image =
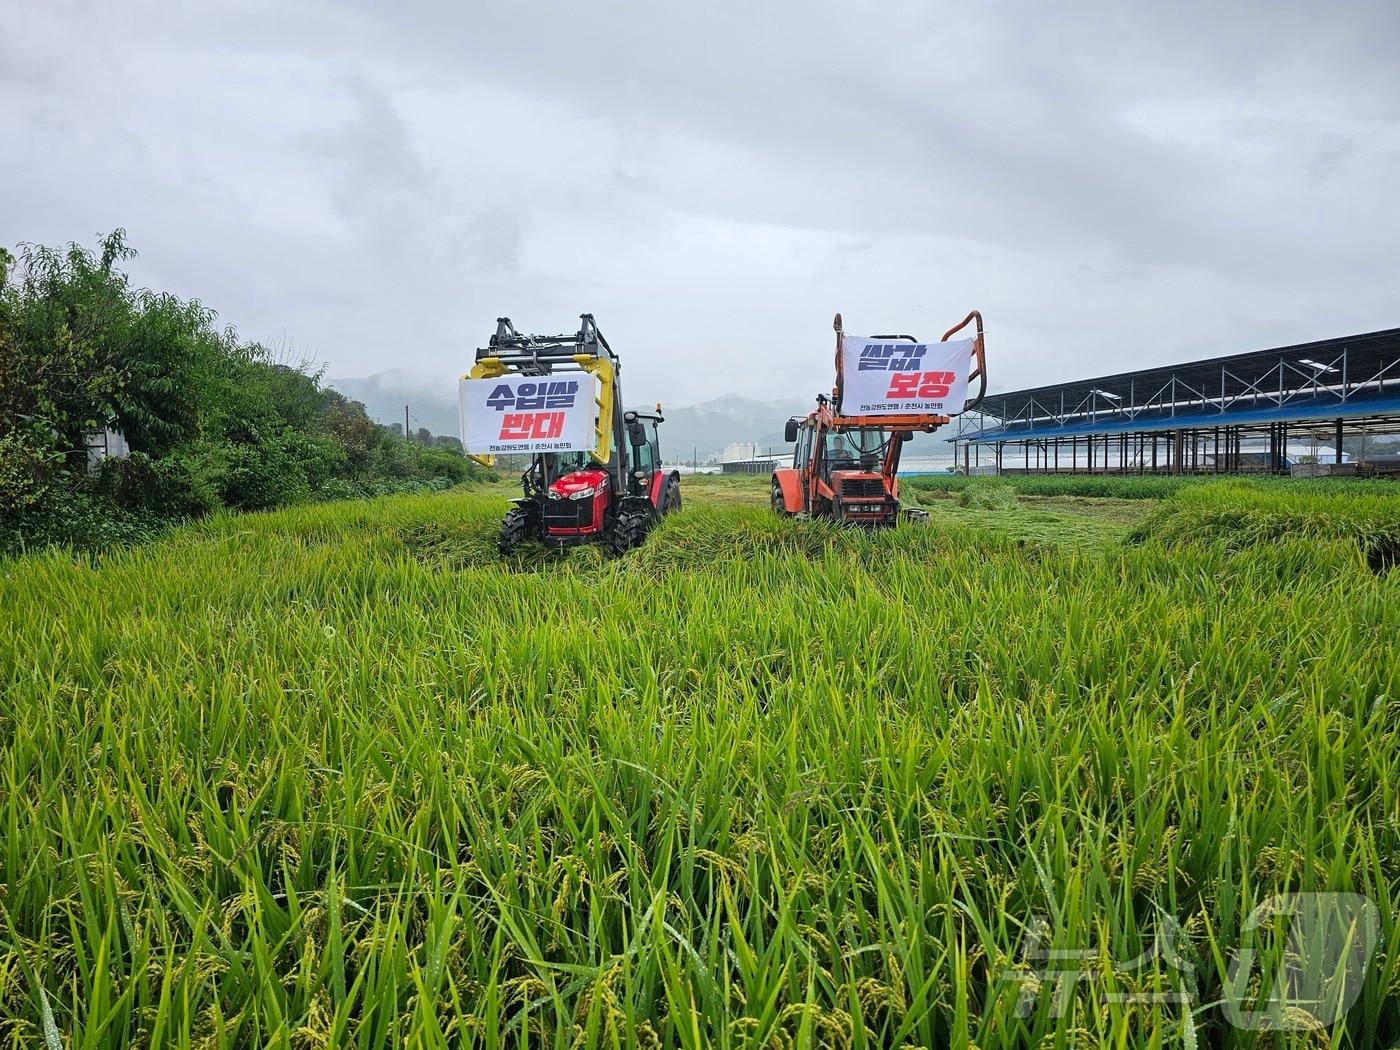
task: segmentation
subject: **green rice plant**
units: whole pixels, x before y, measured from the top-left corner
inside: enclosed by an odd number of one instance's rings
[[[1005,479],[976,478],[959,492],[957,502],[960,507],[982,510],[1014,510],[1019,506],[1017,498],[1017,488]]]
[[[1168,476],[1033,474],[993,477],[942,474],[914,475],[902,480],[902,484],[924,492],[959,493],[993,482],[1012,483],[1020,494],[1031,496],[1062,496],[1148,500],[1165,498],[1182,488],[1198,482],[1196,478]]]
[[[1353,541],[1372,568],[1382,572],[1400,562],[1400,490],[1309,492],[1233,481],[1184,489],[1150,514],[1132,530],[1129,539],[1136,543],[1154,539],[1170,546],[1216,542],[1238,547],[1277,542],[1292,537]]]
[[[706,504],[702,481],[639,550],[624,558],[485,555],[504,505],[499,494],[449,492],[212,518],[99,560],[52,551],[0,562],[0,1036],[5,1046],[816,1046],[1263,1046],[1267,1040],[1388,1048],[1400,1033],[1400,574],[1369,572],[1344,531],[1290,530],[1263,544],[1054,543],[1055,519],[1037,544],[996,530],[1022,514],[950,507],[927,525],[871,534],[779,518],[740,499]],[[1376,903],[1380,937],[1351,1010],[1320,1032],[1265,1034],[1234,1028],[1220,1005],[1252,917],[1278,893],[1353,891]],[[1032,942],[1087,970],[1060,1001]],[[1246,1006],[1270,994],[1262,977],[1243,987]],[[1272,965],[1283,948],[1264,934],[1259,959]],[[1335,514],[1371,514],[1343,500]]]
[[[956,493],[991,480],[1010,481],[1023,496],[1102,498],[1133,500],[1163,500],[1181,491],[1220,483],[1220,479],[1211,475],[1051,474],[1016,474],[998,478],[945,474],[916,475],[901,479],[902,486],[932,493]],[[1395,482],[1380,479],[1330,478],[1293,478],[1260,475],[1239,482],[1258,489],[1313,495],[1394,495],[1397,490]]]

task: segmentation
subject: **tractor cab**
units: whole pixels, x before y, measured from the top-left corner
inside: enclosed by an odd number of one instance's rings
[[[629,491],[636,496],[651,496],[651,490],[661,471],[661,455],[657,426],[665,420],[659,413],[649,413],[633,410],[625,412],[624,419],[627,431]]]
[[[789,419],[785,436],[795,443],[793,465],[775,472],[773,487],[773,507],[780,513],[806,513],[870,527],[895,525],[899,512],[897,469],[900,446],[907,435],[876,425],[841,426],[822,397],[817,410],[803,419]]]
[[[871,427],[842,431],[828,431],[825,436],[825,443],[819,460],[820,468],[829,481],[835,482],[839,477],[878,476],[878,471],[891,436],[890,431],[877,427]]]

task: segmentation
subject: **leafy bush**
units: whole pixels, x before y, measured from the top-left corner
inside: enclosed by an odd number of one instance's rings
[[[320,376],[277,363],[262,345],[241,342],[232,328],[217,329],[213,312],[195,301],[131,288],[119,264],[133,254],[120,229],[102,241],[98,254],[70,244],[65,250],[26,245],[16,259],[0,248],[0,514],[11,534],[27,534],[34,542],[105,543],[115,536],[143,535],[156,523],[206,514],[219,508],[264,509],[320,498],[340,499],[392,491],[429,491],[487,476],[448,445],[409,445],[369,419],[363,406],[321,386]],[[87,435],[105,427],[121,431],[132,451],[128,459],[107,459],[92,478],[87,477]],[[49,497],[60,489],[73,498]]]
[[[244,510],[266,509],[305,501],[311,493],[305,471],[286,443],[273,439],[254,444],[229,445],[229,468],[221,481],[220,494],[223,503],[230,508]]]
[[[462,454],[445,448],[431,447],[417,447],[416,452],[419,471],[433,478],[445,478],[454,483],[462,483],[472,479],[474,473],[481,470]]]
[[[316,490],[314,494],[316,498],[329,501],[361,498],[365,496],[365,492],[352,482],[342,478],[331,478],[322,483]]]
[[[49,466],[45,450],[32,441],[25,432],[17,431],[0,435],[0,520],[19,514],[41,500],[48,488]]]
[[[92,486],[94,492],[107,496],[119,507],[157,517],[171,518],[198,517],[218,509],[223,505],[217,481],[226,467],[226,458],[210,459],[211,447],[199,443],[178,448],[169,456],[154,460],[142,453],[134,453],[124,458],[109,458],[102,462]]]
[[[42,501],[15,515],[0,518],[0,555],[8,555],[49,546],[60,546],[79,550],[100,551],[149,540],[159,533],[169,520],[146,513],[128,510],[99,495],[88,491],[52,488]]]
[[[288,455],[296,461],[310,489],[314,490],[332,478],[342,475],[348,459],[346,452],[332,437],[318,433],[289,430],[282,435],[281,444]]]

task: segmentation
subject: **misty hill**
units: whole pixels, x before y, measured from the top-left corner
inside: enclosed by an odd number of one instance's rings
[[[668,460],[684,462],[696,455],[702,463],[716,456],[729,444],[739,442],[777,451],[788,448],[783,439],[784,422],[792,415],[805,415],[814,405],[808,399],[761,400],[730,393],[692,406],[665,406],[666,423],[662,429],[662,446]],[[409,406],[411,428],[425,427],[437,435],[457,435],[459,431],[455,383],[427,377],[398,368],[363,378],[328,379],[328,385],[364,405],[370,417],[385,424],[402,423],[405,403]],[[917,435],[905,451],[906,456],[948,455],[949,448],[938,435]]]
[[[789,416],[804,413],[811,407],[804,401],[763,401],[730,394],[695,405],[664,408],[666,422],[662,429],[662,445],[668,458],[683,461],[689,460],[698,448],[698,458],[703,462],[734,442],[752,443],[762,449],[770,447],[777,451],[788,447],[783,440],[784,423]]]
[[[391,369],[367,377],[327,379],[326,384],[349,398],[363,403],[370,418],[387,425],[403,424],[405,404],[409,406],[411,429],[426,428],[436,435],[457,436],[459,432],[456,382],[428,377],[402,369]]]

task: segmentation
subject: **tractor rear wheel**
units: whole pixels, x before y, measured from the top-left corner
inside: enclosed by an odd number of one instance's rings
[[[510,509],[503,520],[498,541],[498,550],[501,555],[508,555],[514,552],[519,545],[527,537],[529,522],[529,516],[523,507],[515,506]]]
[[[660,506],[660,515],[666,515],[681,509],[681,492],[678,478],[672,476],[667,481],[663,493]]]
[[[627,510],[617,514],[604,539],[604,546],[611,555],[620,556],[640,545],[644,538],[652,519],[650,512]]]

